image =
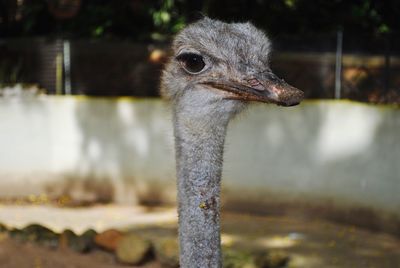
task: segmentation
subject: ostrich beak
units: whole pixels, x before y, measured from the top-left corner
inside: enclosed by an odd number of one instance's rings
[[[253,76],[241,81],[233,80],[210,80],[202,83],[214,88],[228,92],[228,99],[235,99],[247,101],[257,101],[261,102],[274,103],[281,106],[293,106],[298,104],[304,99],[304,92],[290,85],[271,72],[266,72],[258,76],[260,77]]]

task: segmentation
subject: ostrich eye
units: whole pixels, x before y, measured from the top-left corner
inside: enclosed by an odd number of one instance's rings
[[[181,64],[185,71],[192,74],[196,74],[200,72],[204,69],[205,65],[205,63],[202,56],[198,54],[192,53],[183,53],[179,55],[176,58]]]

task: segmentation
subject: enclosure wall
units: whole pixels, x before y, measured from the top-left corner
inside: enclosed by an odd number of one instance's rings
[[[0,99],[0,198],[42,194],[53,195],[68,194],[77,198],[90,199],[103,198],[125,203],[148,202],[173,203],[175,199],[175,184],[173,138],[168,105],[157,99],[140,99],[122,98],[116,99],[73,97],[46,97],[22,100]],[[224,166],[223,183],[225,204],[255,201],[251,204],[275,203],[300,200],[315,204],[323,201],[346,206],[370,208],[400,216],[400,142],[400,109],[388,106],[375,106],[345,101],[313,101],[291,108],[263,105],[254,105],[232,122],[228,131]]]

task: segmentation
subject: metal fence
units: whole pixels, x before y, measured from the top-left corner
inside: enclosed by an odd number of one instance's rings
[[[350,35],[338,30],[337,35],[315,35],[299,37],[284,37],[276,40],[276,66],[283,76],[289,76],[289,81],[306,91],[308,98],[344,98],[371,102],[394,103],[400,103],[400,35],[388,34],[380,37],[367,34]]]
[[[37,39],[9,39],[0,41],[0,84],[25,83],[36,83],[49,94],[78,94],[112,96],[158,96],[159,78],[163,63],[163,57],[153,60],[154,49],[160,50],[162,55],[168,48],[167,44],[157,45],[114,40],[64,40],[36,38]],[[390,35],[378,38],[371,36],[349,36],[342,32],[335,35],[273,38],[274,50],[271,62],[273,70],[292,84],[304,90],[308,98],[345,98],[375,102],[391,102],[400,103],[400,60],[399,56],[400,36]]]

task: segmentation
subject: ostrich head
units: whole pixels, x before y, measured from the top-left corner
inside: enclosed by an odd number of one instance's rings
[[[270,103],[285,106],[292,106],[298,104],[303,98],[303,92],[291,86],[271,72],[269,65],[270,42],[264,33],[249,23],[227,23],[205,18],[188,26],[175,37],[172,48],[173,56],[167,64],[162,77],[162,94],[174,102],[181,110],[187,108],[201,115],[205,113],[223,113],[234,114],[241,110],[249,100]]]

